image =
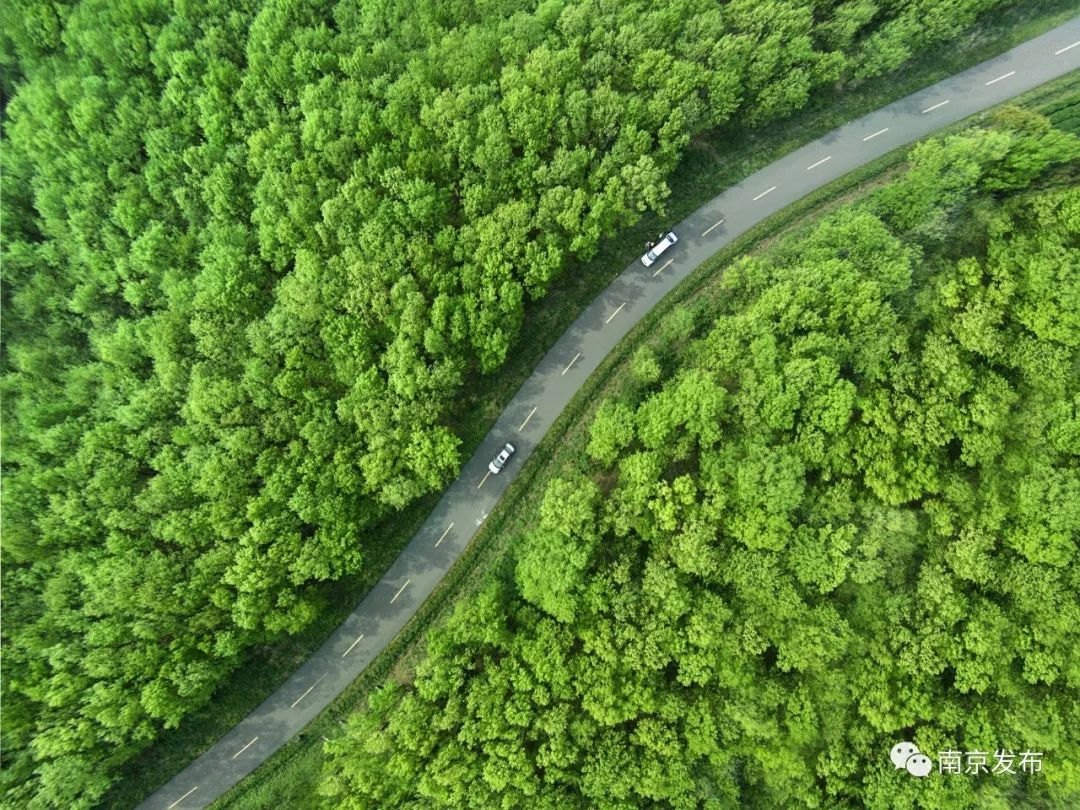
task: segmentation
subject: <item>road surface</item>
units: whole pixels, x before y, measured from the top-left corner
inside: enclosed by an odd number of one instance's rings
[[[1080,67],[1080,15],[1065,24],[988,61],[862,117],[793,152],[725,191],[674,227],[680,241],[647,270],[638,261],[621,273],[583,312],[553,346],[508,405],[416,535],[355,610],[317,651],[277,690],[211,748],[139,805],[146,810],[189,810],[205,807],[267,759],[341,693],[398,633],[460,555],[556,418],[604,358],[638,321],[696,267],[741,234],[789,204],[875,158]],[[500,475],[488,474],[487,464],[508,440],[518,451]]]

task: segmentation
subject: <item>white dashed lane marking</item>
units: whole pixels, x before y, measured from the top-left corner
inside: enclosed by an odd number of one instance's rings
[[[1013,70],[994,79],[985,82],[985,86],[988,86],[1000,81],[1008,78],[1014,75],[1017,71]]]
[[[395,602],[396,600],[410,583],[412,579],[407,579],[405,582],[390,601],[391,604]]]
[[[297,704],[303,700],[318,684],[322,680],[326,677],[324,673],[324,675],[319,677],[312,686],[311,686],[291,704],[290,708],[295,708]]]
[[[945,100],[926,109],[922,110],[922,115],[933,111],[949,103],[950,100]]]
[[[232,760],[239,756],[258,740],[258,736],[256,736],[232,756]]]
[[[562,372],[562,375],[565,375],[579,358],[581,355],[579,351]]]
[[[626,305],[624,301],[606,320],[605,323],[609,323]]]
[[[522,430],[538,409],[538,406],[534,406],[534,407],[519,427],[518,432]]]
[[[713,230],[723,224],[724,220],[722,217],[721,219],[704,231],[701,235],[703,237],[709,234]],[[669,265],[671,260],[670,259],[668,263]]]
[[[342,657],[346,657],[359,643],[364,637],[364,634],[360,634],[354,641],[350,646],[342,655]]]
[[[438,547],[453,527],[455,523],[451,522],[440,537],[438,541],[436,542],[435,547]]]
[[[196,791],[199,787],[197,785],[190,790],[178,799],[168,806],[168,810],[173,810],[171,809],[175,807],[186,798]]]
[[[862,139],[864,142],[874,138],[890,130],[886,127],[872,134],[867,136]]]
[[[757,201],[777,188],[775,185],[753,198],[753,201]]]
[[[807,171],[811,170],[821,165],[830,160],[832,156],[831,155],[822,159],[807,167]]]

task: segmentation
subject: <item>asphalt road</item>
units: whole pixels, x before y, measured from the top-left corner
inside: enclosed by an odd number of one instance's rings
[[[745,231],[813,190],[894,149],[1080,67],[1080,15],[1069,22],[1010,51],[850,123],[793,152],[725,191],[673,228],[681,239],[649,269],[636,262],[621,273],[588,307],[554,345],[519,390],[416,535],[377,584],[330,638],[274,693],[211,748],[141,804],[147,810],[186,810],[205,807],[261,764],[341,693],[396,635],[460,555],[552,423],[607,354],[648,311],[698,265]],[[487,475],[487,463],[508,440],[518,451],[500,475]]]

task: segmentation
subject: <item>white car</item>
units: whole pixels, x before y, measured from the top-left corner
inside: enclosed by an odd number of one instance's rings
[[[659,257],[668,249],[679,240],[674,232],[670,232],[652,246],[641,258],[642,264],[646,267],[652,266]]]
[[[514,446],[507,442],[504,447],[494,459],[489,464],[489,471],[494,474],[498,474],[502,469],[510,458],[515,452]]]

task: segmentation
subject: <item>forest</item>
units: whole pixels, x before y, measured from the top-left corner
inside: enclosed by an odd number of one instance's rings
[[[1005,0],[749,0],[405,2],[379,1],[12,0],[0,10],[0,90],[3,96],[2,184],[3,732],[1,788],[9,807],[91,807],[108,789],[121,765],[207,702],[253,647],[308,627],[325,606],[325,584],[364,569],[388,519],[453,478],[462,457],[455,405],[464,386],[500,367],[529,307],[538,307],[563,269],[594,254],[600,241],[665,205],[668,176],[692,137],[724,123],[758,130],[805,106],[814,92],[882,75],[928,46],[956,37],[982,16],[1018,3]]]
[[[321,806],[339,808],[935,808],[1074,808],[1080,803],[1080,552],[1080,139],[1021,109],[1005,107],[989,124],[916,146],[903,175],[854,206],[842,207],[765,258],[745,256],[726,268],[714,295],[672,313],[627,362],[631,380],[595,407],[580,462],[549,482],[527,532],[509,543],[510,556],[432,632],[412,679],[390,678],[326,747]],[[889,762],[889,750],[903,739],[925,752],[970,751],[1041,752],[1043,771],[914,778]]]

